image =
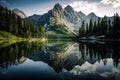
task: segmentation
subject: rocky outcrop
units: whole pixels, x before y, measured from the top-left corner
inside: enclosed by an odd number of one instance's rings
[[[22,18],[26,18],[27,17],[25,13],[18,9],[14,9],[12,10],[13,12],[14,13]]]

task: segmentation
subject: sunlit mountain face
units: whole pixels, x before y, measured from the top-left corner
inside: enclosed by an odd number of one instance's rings
[[[0,49],[1,53],[0,67],[0,78],[3,79],[14,79],[12,78],[19,79],[30,79],[28,78],[35,79],[56,79],[54,80],[63,79],[67,80],[70,79],[83,79],[87,80],[91,79],[93,80],[100,79],[105,80],[103,79],[110,80],[118,80],[120,79],[119,74],[120,76],[120,68],[119,59],[120,59],[119,55],[119,51],[120,47],[118,45],[120,44],[112,43],[114,44],[106,43],[94,43],[96,44],[91,43],[85,44],[86,43],[81,43],[67,42],[51,43],[47,44],[37,43],[29,43],[23,42],[21,46],[21,43],[14,44],[7,47],[1,47]],[[5,56],[8,54],[9,54],[9,56]],[[7,52],[6,54],[6,50],[7,48]],[[24,76],[23,74],[24,72]]]

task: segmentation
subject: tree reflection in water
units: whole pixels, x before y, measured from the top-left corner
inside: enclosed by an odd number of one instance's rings
[[[57,75],[58,73],[61,75],[65,78],[66,78],[64,74],[71,74],[68,76],[72,79],[85,79],[85,80],[89,79],[98,80],[96,79],[97,77],[100,79],[107,79],[111,80],[114,78],[116,79],[114,80],[119,80],[120,77],[117,76],[120,75],[120,64],[119,66],[120,58],[120,43],[118,42],[107,42],[100,44],[102,43],[84,43],[86,42],[76,43],[72,42],[53,44],[54,43],[45,45],[44,43],[35,42],[31,43],[27,42],[23,42],[21,43],[13,44],[9,46],[0,48],[0,66],[2,69],[6,69],[12,66],[12,65],[16,65],[19,66],[19,64],[23,64],[26,63],[26,59],[29,59],[35,62],[38,61],[39,61],[43,62],[47,64],[52,68],[53,68]],[[41,73],[43,72],[38,72]],[[51,74],[53,74],[52,72]]]

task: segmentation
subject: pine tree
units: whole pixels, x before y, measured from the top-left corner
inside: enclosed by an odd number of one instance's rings
[[[21,35],[22,25],[22,21],[20,17],[18,15],[17,18],[17,25],[19,26],[15,27],[15,34],[18,34],[16,35],[21,36],[20,33]]]
[[[112,35],[111,36],[112,32],[112,29],[111,20],[108,20],[107,24],[108,23],[106,34],[106,38],[109,39],[110,39]]]
[[[117,12],[114,16],[113,26],[112,37],[115,39],[119,39],[120,37],[119,33],[120,35],[120,18]]]
[[[81,27],[79,29],[79,36],[82,37],[85,35],[85,24],[83,20]]]
[[[9,25],[8,20],[9,22],[9,17],[7,16],[9,16],[7,7],[5,7],[5,29],[8,33],[9,31]]]
[[[98,18],[97,27],[96,34],[98,37],[101,33],[101,20],[102,19]]]
[[[86,31],[85,36],[88,37],[89,29],[88,23],[86,23]]]
[[[91,18],[89,24],[89,35],[92,35],[93,26],[93,22]]]
[[[94,25],[92,32],[93,35],[96,35],[97,34],[96,30],[97,32],[97,24],[95,20]]]

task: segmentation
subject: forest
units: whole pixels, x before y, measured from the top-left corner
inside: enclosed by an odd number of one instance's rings
[[[6,8],[8,7],[3,8],[5,7],[0,6],[0,20],[1,18],[0,23],[0,30],[3,31],[11,33],[15,35],[16,36],[23,38],[40,38],[47,37],[47,36],[44,32],[44,28],[41,26],[36,26],[31,22],[26,21],[20,18],[19,16],[15,15],[15,13],[14,13],[10,10]]]
[[[98,21],[93,21],[91,18],[89,23],[85,23],[83,20],[81,27],[79,29],[79,36],[77,37],[81,38],[84,37],[88,38],[92,36],[97,37],[104,39],[114,39],[115,40],[120,39],[120,34],[119,36],[120,32],[120,18],[118,14],[117,12],[113,17],[113,19],[110,19],[106,16],[105,16],[102,18],[98,18]]]

